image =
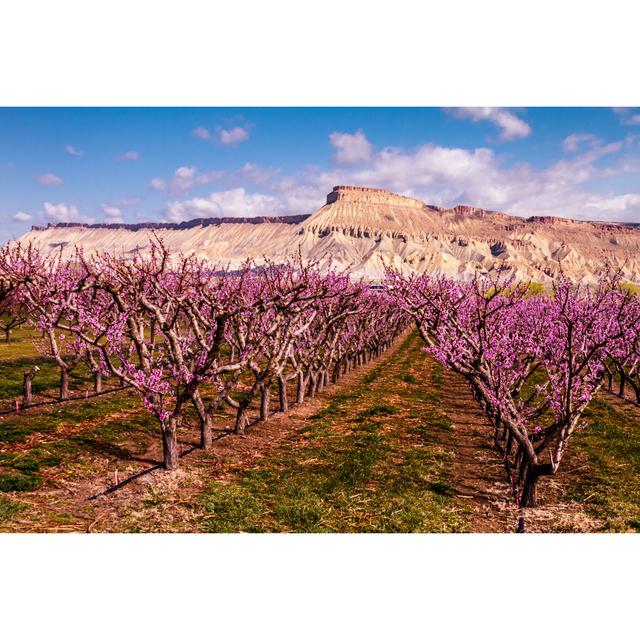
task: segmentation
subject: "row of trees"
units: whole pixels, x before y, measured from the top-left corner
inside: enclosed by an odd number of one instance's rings
[[[520,507],[535,506],[538,478],[557,473],[573,432],[585,426],[582,416],[589,402],[599,390],[612,366],[626,372],[637,372],[640,361],[640,299],[621,286],[617,275],[606,275],[596,287],[577,286],[563,279],[556,280],[551,291],[533,293],[528,285],[500,275],[493,278],[476,278],[470,282],[455,282],[449,279],[424,276],[404,276],[393,269],[387,272],[387,284],[399,306],[413,317],[429,352],[446,367],[460,374],[467,380],[493,426],[495,445],[501,454],[512,482],[515,498]]]
[[[162,436],[165,468],[174,470],[178,465],[177,434],[189,405],[193,407],[199,419],[202,446],[209,449],[213,440],[213,417],[224,402],[236,409],[235,432],[242,434],[248,423],[248,410],[253,401],[259,399],[261,421],[269,416],[272,388],[277,388],[280,411],[288,410],[288,386],[297,384],[296,397],[299,403],[356,366],[381,353],[407,325],[407,316],[395,308],[393,299],[341,274],[296,257],[283,264],[258,268],[249,260],[237,271],[214,266],[193,256],[173,256],[157,241],[149,252],[127,259],[107,253],[87,257],[79,250],[71,260],[58,255],[43,256],[31,246],[5,246],[0,254],[1,305],[17,316],[18,310],[40,334],[39,349],[53,358],[61,369],[61,396],[67,396],[69,372],[81,361],[88,361],[96,373],[96,387],[103,376],[114,378],[135,391],[148,411],[157,418]]]

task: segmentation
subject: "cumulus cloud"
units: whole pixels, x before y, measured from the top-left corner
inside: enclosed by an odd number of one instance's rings
[[[14,213],[12,217],[13,221],[16,222],[26,222],[30,220],[32,216],[31,215],[27,213],[22,211],[17,211],[19,212]]]
[[[141,154],[137,151],[134,150],[130,150],[125,152],[118,155],[119,160],[138,160],[141,156]]]
[[[199,126],[192,130],[192,134],[199,138],[204,140],[208,140],[211,138],[211,134],[210,130],[202,126]]]
[[[501,131],[499,138],[504,141],[527,137],[531,134],[532,130],[529,124],[507,109],[494,107],[459,107],[446,110],[456,117],[463,118],[468,118],[475,122],[486,120],[498,126]]]
[[[70,155],[78,157],[84,156],[85,152],[76,148],[72,145],[66,145],[65,148],[66,152]]]
[[[247,217],[270,215],[278,215],[281,205],[280,199],[273,195],[256,193],[255,194],[247,193],[245,189],[241,187],[234,189],[211,193],[207,198],[196,198],[184,201],[177,201],[169,203],[165,215],[169,221],[177,222],[200,217]]]
[[[588,198],[586,205],[586,209],[593,212],[594,216],[600,219],[607,216],[611,216],[611,219],[634,221],[640,221],[640,193],[628,193],[617,195],[612,194],[604,195],[594,195]]]
[[[44,174],[40,174],[35,176],[36,180],[42,185],[49,186],[59,186],[63,184],[63,180],[55,174],[51,173],[46,173]]]
[[[367,139],[363,131],[359,130],[352,134],[337,132],[330,134],[329,139],[331,144],[336,150],[334,157],[335,162],[339,164],[354,164],[366,162],[371,158],[373,150],[373,146]]]
[[[640,163],[622,154],[627,145],[625,140],[604,144],[594,141],[586,151],[556,162],[543,169],[535,169],[527,162],[505,167],[501,159],[489,148],[472,149],[427,145],[411,150],[388,148],[375,152],[365,166],[352,167],[342,166],[333,171],[325,172],[312,168],[294,176],[284,176],[271,189],[279,193],[279,201],[284,213],[294,201],[299,207],[291,212],[304,213],[315,210],[322,204],[324,196],[334,184],[348,184],[386,188],[392,191],[421,198],[428,203],[449,206],[464,203],[521,215],[554,215],[590,219],[639,220],[633,194],[620,201],[609,202],[609,198],[598,198],[584,186],[591,180],[640,171]],[[605,166],[600,165],[605,156],[616,159]]]
[[[230,129],[218,128],[219,141],[225,145],[233,145],[241,143],[249,138],[249,127],[245,126],[236,126]]]
[[[261,185],[265,184],[272,179],[280,174],[281,170],[278,168],[264,168],[253,163],[247,162],[236,172],[236,176],[241,178],[250,180],[253,183],[257,185]]]
[[[594,135],[590,134],[571,134],[564,139],[562,144],[563,148],[566,152],[576,152],[580,146],[584,143],[594,143],[598,140]]]
[[[179,167],[169,179],[155,178],[154,188],[179,196],[167,205],[164,214],[167,220],[180,221],[196,217],[282,215],[311,213],[323,205],[326,195],[336,183],[385,188],[395,192],[418,197],[431,204],[450,206],[463,203],[520,215],[552,215],[598,220],[640,221],[638,196],[633,189],[622,196],[602,192],[608,177],[640,173],[640,159],[637,153],[637,140],[631,135],[622,140],[605,143],[589,134],[573,134],[563,141],[563,147],[571,154],[541,168],[526,163],[508,164],[503,156],[486,147],[468,148],[426,144],[413,149],[361,147],[359,155],[348,145],[358,133],[367,141],[363,131],[352,134],[335,134],[349,136],[348,142],[334,138],[336,151],[348,151],[347,162],[336,162],[330,171],[311,165],[292,175],[282,175],[278,169],[267,169],[249,162],[233,172],[200,172],[194,167]],[[178,197],[193,186],[207,183],[219,180],[218,190],[207,197],[184,199]],[[256,186],[257,193],[245,190],[249,181]],[[598,194],[593,191],[593,184],[598,184]]]
[[[626,107],[617,107],[612,110],[618,115],[622,124],[627,125],[640,125],[640,111],[634,111],[633,109]]]
[[[211,171],[199,173],[195,166],[181,166],[176,169],[170,179],[166,180],[158,177],[152,179],[150,183],[151,188],[157,191],[166,192],[170,194],[177,194],[184,193],[196,186],[208,184],[223,177],[226,173],[222,171]]]
[[[556,162],[543,169],[535,169],[527,162],[505,167],[492,150],[487,148],[467,149],[426,144],[414,150],[384,149],[375,153],[367,166],[348,171],[344,170],[326,175],[318,174],[316,183],[328,188],[330,182],[383,187],[403,194],[416,196],[434,204],[448,206],[464,203],[526,215],[541,214],[572,216],[586,218],[594,215],[594,208],[586,205],[592,194],[584,187],[589,181],[615,175],[640,171],[639,163],[622,156],[627,141],[618,141],[605,144],[594,142],[586,151]],[[617,159],[606,166],[601,166],[602,159],[608,156]]]
[[[45,221],[54,223],[63,222],[73,222],[80,221],[80,215],[76,206],[62,203],[55,205],[49,202],[43,203],[42,216]]]
[[[105,222],[110,223],[122,223],[123,221],[122,213],[119,207],[113,205],[107,204],[102,204],[101,209],[104,214],[105,218]]]

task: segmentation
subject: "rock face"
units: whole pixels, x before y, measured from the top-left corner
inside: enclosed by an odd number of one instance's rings
[[[152,229],[173,252],[192,253],[234,267],[250,256],[260,261],[265,257],[278,261],[299,248],[304,256],[324,261],[330,258],[334,265],[350,268],[354,276],[374,280],[382,277],[385,263],[411,271],[468,279],[476,272],[489,273],[505,265],[517,276],[545,283],[561,272],[576,281],[593,282],[606,262],[622,270],[624,278],[632,282],[640,282],[640,230],[633,225],[576,221],[566,218],[535,216],[525,218],[465,205],[449,209],[428,205],[417,199],[394,194],[384,190],[360,187],[338,186],[328,195],[326,204],[313,215],[265,218],[217,218],[194,220],[179,224],[153,223],[142,225],[50,225],[46,228],[35,227],[21,238],[21,242],[31,242],[45,252],[59,250],[69,254],[76,245],[88,252],[110,250],[128,254],[148,247]]]

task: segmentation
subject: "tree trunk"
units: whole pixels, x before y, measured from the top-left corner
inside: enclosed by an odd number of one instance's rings
[[[7,329],[6,331],[5,329],[5,342],[8,343],[10,342],[11,333],[11,329]]]
[[[36,374],[40,369],[36,366],[24,373],[23,386],[23,406],[29,406],[33,402],[32,393],[32,382]]]
[[[324,375],[323,371],[320,371],[317,375],[316,390],[316,394],[322,392],[322,391],[324,387]]]
[[[207,412],[199,392],[197,390],[192,397],[192,402],[198,415],[200,423],[200,444],[203,449],[206,450],[210,449],[213,443],[213,427],[211,414]]]
[[[537,506],[537,483],[540,477],[547,474],[545,467],[550,465],[540,465],[528,464],[524,480],[524,484],[520,504],[520,506],[524,508]]]
[[[67,370],[61,367],[60,388],[60,399],[64,400],[68,398],[69,388],[69,375]]]
[[[163,462],[165,470],[174,470],[178,468],[179,464],[179,455],[177,441],[177,431],[178,421],[175,416],[170,416],[162,425],[163,447]]]
[[[201,437],[200,441],[201,447],[205,450],[211,449],[213,442],[213,425],[212,416],[206,411],[204,417],[201,421]]]
[[[24,377],[23,394],[23,406],[29,406],[32,402],[32,378],[27,377],[26,373]]]
[[[521,502],[521,507],[535,507],[537,498],[536,493],[537,478],[533,480],[526,479],[524,485],[522,493]]]
[[[261,384],[261,393],[260,416],[260,421],[263,422],[267,420],[269,415],[270,393],[270,384]]]
[[[95,371],[94,374],[94,392],[99,394],[102,390],[102,375],[101,371]]]
[[[633,391],[636,398],[636,401],[640,400],[640,387],[633,378],[634,377],[629,377],[628,381]]]
[[[312,372],[312,373],[309,374],[309,383],[307,393],[308,396],[312,398],[315,396],[316,386],[316,374]]]
[[[278,376],[278,383],[279,401],[280,411],[284,413],[288,411],[288,407],[287,386],[285,378],[282,376]]]
[[[234,428],[234,433],[240,435],[244,435],[246,428],[248,424],[247,408],[244,403],[240,403],[237,412],[236,418],[236,422]]]
[[[297,404],[303,404],[305,397],[305,377],[303,372],[299,372],[298,375],[297,398],[296,400]]]

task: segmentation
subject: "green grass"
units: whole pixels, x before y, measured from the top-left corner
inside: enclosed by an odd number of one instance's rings
[[[431,382],[432,386],[440,390],[444,384],[444,369],[442,365],[437,361],[433,361],[431,372]]]
[[[605,398],[595,398],[585,413],[591,424],[585,429],[575,434],[570,446],[588,460],[588,472],[580,474],[579,479],[567,484],[570,497],[582,503],[588,512],[603,522],[603,530],[617,532],[640,531],[640,420],[638,413],[622,412],[611,405]]]
[[[413,376],[412,369],[425,367],[424,355],[418,351],[416,336],[410,336],[390,361],[373,369],[358,386],[333,397],[326,408],[316,413],[302,431],[307,442],[300,447],[300,434],[296,434],[280,449],[266,456],[258,466],[225,482],[211,483],[200,500],[205,512],[200,524],[204,530],[215,532],[249,531],[336,532],[457,531],[465,529],[464,517],[456,506],[446,471],[451,456],[433,441],[435,430],[443,428],[444,421],[437,407],[432,404],[433,394],[424,394],[432,384],[411,383],[411,395],[396,383],[397,376]]]
[[[398,413],[398,408],[390,405],[382,403],[383,404],[376,404],[366,409],[359,412],[356,417],[356,421],[363,421],[367,418],[378,416],[382,416],[391,415]]]
[[[24,372],[36,365],[40,367],[40,371],[36,375],[32,383],[32,391],[36,396],[44,393],[56,397],[60,379],[60,370],[54,361],[41,355],[33,344],[33,338],[38,336],[37,332],[27,326],[23,326],[13,332],[9,343],[4,342],[3,336],[0,336],[0,379],[3,383],[0,387],[0,400],[11,401],[22,396],[23,390],[23,376]],[[72,391],[91,387],[92,375],[85,365],[81,363],[71,373],[69,379],[69,387]]]
[[[30,473],[0,472],[0,492],[23,491],[31,491],[41,486],[42,480],[37,474]]]
[[[30,409],[19,413],[0,416],[0,443],[24,442],[28,436],[37,433],[45,434],[50,433],[64,425],[90,421],[98,422],[117,412],[130,411],[140,406],[139,402],[131,392],[124,391],[101,396],[95,399],[71,401],[39,408]]]
[[[23,504],[12,501],[0,496],[0,525],[2,525],[9,521],[16,515],[26,510],[27,506]]]
[[[17,491],[33,491],[43,483],[42,471],[48,468],[78,465],[82,455],[96,455],[125,460],[129,460],[143,453],[148,448],[149,438],[157,436],[157,424],[154,418],[145,411],[131,392],[123,392],[84,401],[71,402],[12,415],[0,417],[0,442],[8,445],[23,442],[31,435],[38,434],[45,437],[26,452],[0,454],[0,492]],[[58,437],[58,430],[68,426],[76,428],[78,424],[86,424],[86,429]]]

